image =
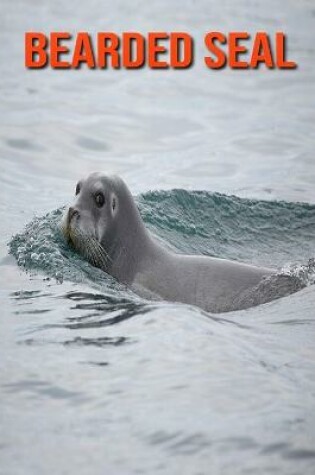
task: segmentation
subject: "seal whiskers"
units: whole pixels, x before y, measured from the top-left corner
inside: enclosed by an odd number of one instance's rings
[[[101,268],[107,271],[108,265],[111,261],[110,257],[106,251],[94,237],[86,234],[76,227],[70,229],[69,233],[70,239],[75,249],[93,265]]]

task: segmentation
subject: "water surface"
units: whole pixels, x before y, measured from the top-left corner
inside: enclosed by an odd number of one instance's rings
[[[171,474],[261,473],[288,474],[313,473],[315,465],[315,338],[313,273],[307,263],[314,257],[315,213],[315,128],[315,57],[314,53],[315,9],[312,1],[204,1],[114,2],[35,2],[2,0],[0,31],[1,47],[0,180],[0,287],[1,297],[0,340],[0,473],[5,475],[166,473]],[[62,209],[72,198],[77,180],[94,170],[120,174],[132,189],[148,228],[176,251],[201,253],[294,270],[309,284],[301,292],[246,311],[214,316],[182,304],[144,301],[67,250],[55,231]],[[187,71],[36,71],[24,70],[23,34],[30,31],[53,31],[188,31],[196,38],[195,66]],[[290,56],[300,65],[297,71],[209,71],[203,65],[202,35],[210,30],[287,32]]]

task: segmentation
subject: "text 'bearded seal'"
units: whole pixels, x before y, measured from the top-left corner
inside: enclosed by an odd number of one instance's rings
[[[62,231],[67,240],[72,243],[75,249],[93,265],[102,269],[122,283],[143,295],[179,302],[196,305],[210,312],[223,312],[245,308],[262,302],[246,297],[262,280],[264,276],[270,276],[274,271],[234,261],[204,256],[184,255],[174,253],[162,247],[145,227],[131,193],[122,179],[116,176],[109,176],[99,173],[93,173],[77,184],[75,203],[66,211],[61,224]]]

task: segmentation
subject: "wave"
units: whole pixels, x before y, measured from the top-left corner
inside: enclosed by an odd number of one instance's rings
[[[315,224],[315,205],[304,203],[289,203],[281,201],[263,201],[246,199],[214,193],[176,189],[177,190],[148,192],[136,198],[140,212],[148,228],[164,243],[178,252],[216,256],[266,266],[278,267],[282,285],[285,276],[292,277],[290,288],[297,290],[301,287],[313,283],[315,279],[314,248]],[[10,253],[14,255],[19,265],[29,272],[42,271],[49,278],[53,278],[60,282],[64,279],[76,282],[83,282],[113,293],[119,290],[126,292],[125,288],[103,272],[93,267],[72,250],[63,240],[58,227],[64,208],[60,208],[30,222],[23,231],[12,238],[9,244]]]

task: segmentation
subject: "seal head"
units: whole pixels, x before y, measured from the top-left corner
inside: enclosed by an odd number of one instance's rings
[[[99,173],[93,173],[85,179],[78,182],[76,186],[74,203],[66,210],[61,223],[61,231],[68,242],[85,258],[93,265],[109,273],[120,281],[127,284],[132,282],[135,275],[138,271],[146,249],[150,244],[151,238],[145,228],[131,193],[121,178],[117,176],[109,176]]]

